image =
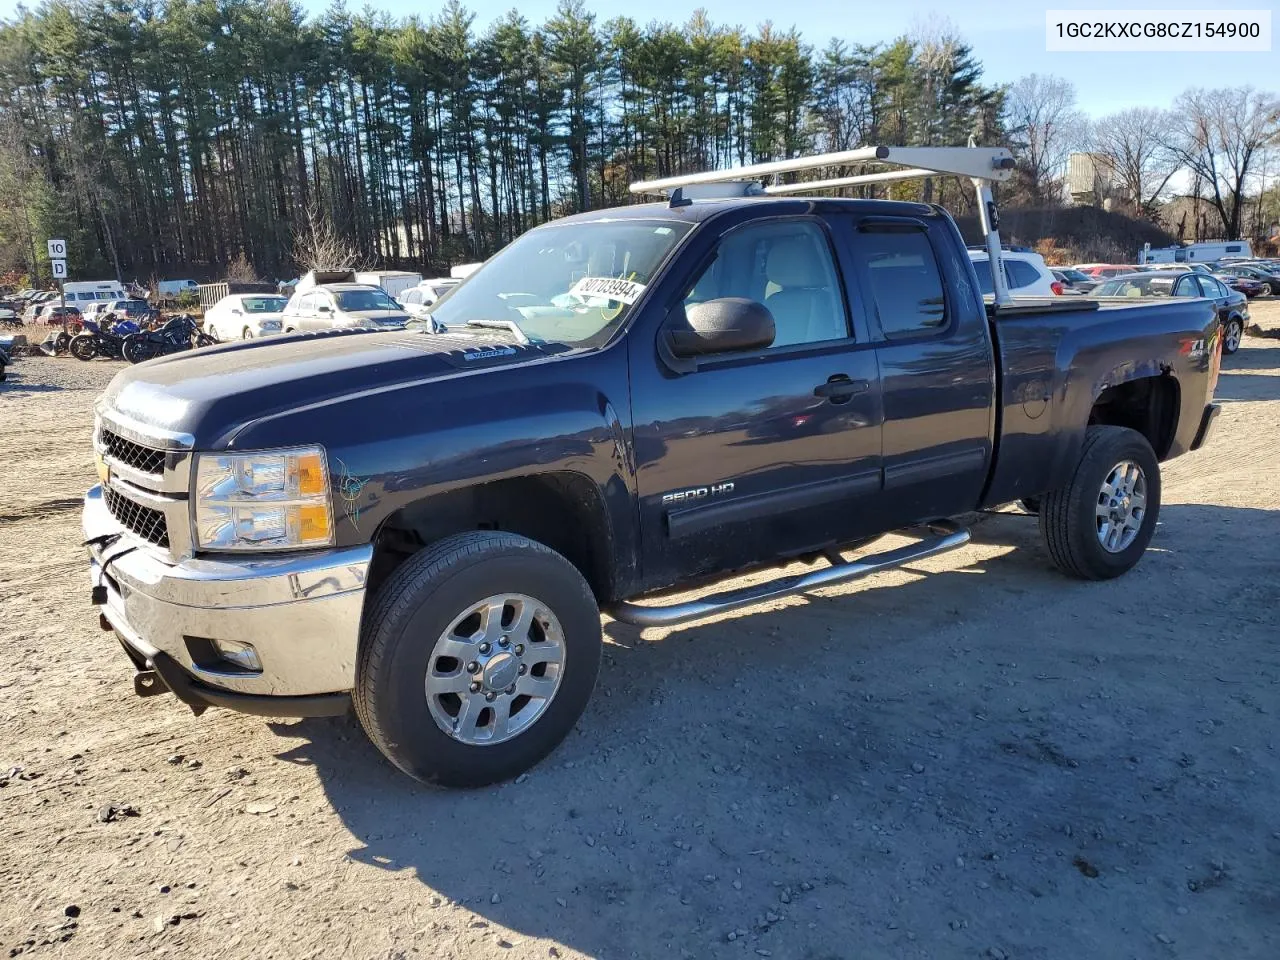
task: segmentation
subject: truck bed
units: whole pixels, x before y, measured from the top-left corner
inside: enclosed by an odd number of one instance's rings
[[[1001,308],[988,307],[1000,383],[996,422],[997,452],[983,506],[992,506],[1045,492],[1061,479],[1077,457],[1094,404],[1108,389],[1137,380],[1153,379],[1158,394],[1150,402],[1173,406],[1167,413],[1151,409],[1147,415],[1169,417],[1168,438],[1155,447],[1161,460],[1186,452],[1196,432],[1216,367],[1217,316],[1212,301],[1195,299],[1093,300],[1071,298],[1054,301],[1029,298]]]

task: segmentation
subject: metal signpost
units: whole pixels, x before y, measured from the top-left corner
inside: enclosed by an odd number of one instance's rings
[[[57,281],[59,289],[62,325],[64,332],[68,332],[68,323],[66,309],[64,282],[67,277],[67,263],[66,259],[67,245],[65,239],[48,239],[47,244],[48,253],[50,260],[52,277]]]

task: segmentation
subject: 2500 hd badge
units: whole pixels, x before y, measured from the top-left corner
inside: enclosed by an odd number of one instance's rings
[[[662,505],[676,504],[730,493],[735,489],[733,481],[729,481],[711,485],[672,492],[662,495]]]

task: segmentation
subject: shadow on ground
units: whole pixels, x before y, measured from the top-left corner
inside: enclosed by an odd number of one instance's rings
[[[1227,746],[1192,729],[1204,716],[1243,726],[1229,741],[1251,751],[1261,737],[1252,650],[1267,644],[1270,683],[1280,682],[1274,643],[1280,569],[1253,569],[1243,578],[1231,568],[1280,535],[1280,511],[1166,506],[1152,550],[1136,570],[1115,582],[1088,584],[1062,579],[1047,563],[1033,517],[986,516],[974,531],[984,559],[970,566],[840,598],[802,597],[786,608],[680,629],[651,644],[626,625],[607,624],[608,649],[593,704],[569,740],[521,782],[471,792],[443,792],[416,785],[380,759],[351,719],[280,724],[279,734],[304,739],[281,758],[315,767],[332,804],[358,842],[349,856],[384,871],[413,871],[427,888],[526,938],[547,938],[594,956],[717,956],[834,957],[891,955],[976,956],[995,945],[1012,955],[1063,956],[1051,943],[1094,945],[1102,953],[1150,955],[1150,923],[1176,924],[1189,879],[1211,874],[1220,831],[1247,818],[1266,837],[1278,766],[1218,773]],[[1234,883],[1193,903],[1197,927],[1179,943],[1253,956],[1263,918],[1251,909],[1250,878],[1276,875],[1274,857],[1257,847],[1231,852]],[[1167,908],[1152,908],[1150,882],[1158,883]],[[1191,587],[1172,593],[1163,586],[1174,576]]]

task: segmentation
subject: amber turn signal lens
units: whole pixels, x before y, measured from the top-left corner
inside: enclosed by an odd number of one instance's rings
[[[298,456],[297,460],[298,482],[298,493],[302,496],[317,495],[325,493],[325,471],[323,457],[318,453],[309,453]]]
[[[330,519],[327,505],[319,504],[315,505],[305,505],[297,507],[298,529],[298,539],[300,543],[328,542],[330,538]]]

